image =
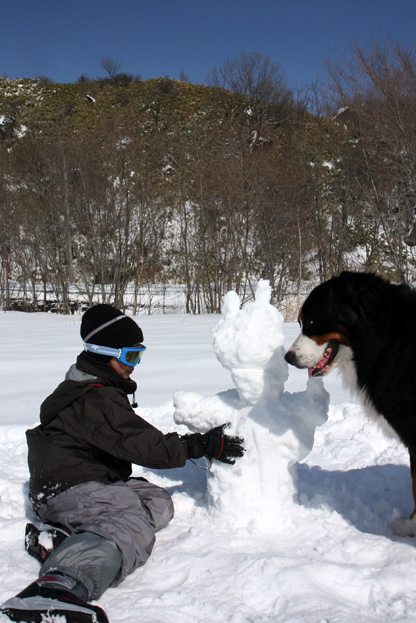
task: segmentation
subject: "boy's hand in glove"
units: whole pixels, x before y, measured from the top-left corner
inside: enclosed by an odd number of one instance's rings
[[[235,464],[235,458],[243,456],[245,450],[242,445],[244,441],[241,437],[225,435],[224,430],[230,424],[223,424],[203,434],[198,433],[182,436],[182,440],[186,445],[188,449],[188,454],[190,459],[197,459],[202,457],[213,458],[224,463]]]

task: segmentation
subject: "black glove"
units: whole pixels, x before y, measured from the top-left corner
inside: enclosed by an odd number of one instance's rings
[[[242,445],[244,441],[241,437],[224,435],[224,428],[231,426],[228,424],[224,424],[211,430],[204,434],[197,433],[186,435],[181,438],[188,448],[188,454],[190,459],[197,459],[203,457],[214,458],[224,463],[235,464],[235,457],[242,457],[245,450]]]

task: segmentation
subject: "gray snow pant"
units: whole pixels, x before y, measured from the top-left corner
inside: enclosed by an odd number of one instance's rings
[[[40,569],[40,575],[45,575],[54,570],[59,571],[80,581],[85,585],[89,593],[89,599],[98,599],[109,586],[118,584],[130,573],[146,562],[150,555],[155,541],[155,532],[168,524],[174,516],[173,502],[167,491],[142,479],[133,479],[123,482],[118,482],[108,485],[95,481],[74,486],[51,499],[39,510],[39,517],[45,522],[59,523],[70,529],[72,533],[49,557]]]

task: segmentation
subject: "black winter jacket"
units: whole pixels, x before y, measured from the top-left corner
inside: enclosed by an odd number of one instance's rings
[[[47,500],[74,485],[90,481],[99,481],[107,484],[122,480],[126,481],[132,473],[131,463],[151,468],[162,469],[184,466],[188,457],[187,448],[176,433],[164,434],[134,413],[126,393],[133,393],[137,385],[131,380],[124,380],[109,368],[100,363],[91,363],[86,355],[82,354],[67,375],[67,379],[41,405],[39,426],[26,432],[28,447],[28,459],[30,475],[30,500],[36,512]]]

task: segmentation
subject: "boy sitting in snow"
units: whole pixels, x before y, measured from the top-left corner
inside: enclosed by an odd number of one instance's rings
[[[81,333],[85,348],[67,374],[65,380],[41,405],[40,425],[27,433],[30,480],[30,500],[34,510],[43,522],[62,525],[70,536],[62,541],[46,559],[41,568],[39,578],[20,593],[0,606],[0,615],[10,620],[37,623],[54,616],[81,623],[109,623],[103,609],[88,602],[99,598],[108,587],[116,585],[149,558],[155,541],[155,532],[168,524],[173,516],[173,504],[168,492],[142,478],[131,478],[131,463],[157,469],[183,467],[187,460],[204,456],[228,463],[243,454],[242,439],[223,435],[223,426],[202,434],[191,434],[180,437],[177,433],[164,434],[135,414],[127,396],[134,393],[137,386],[130,376],[145,350],[142,331],[132,319],[109,305],[96,305],[87,311],[82,318]]]

